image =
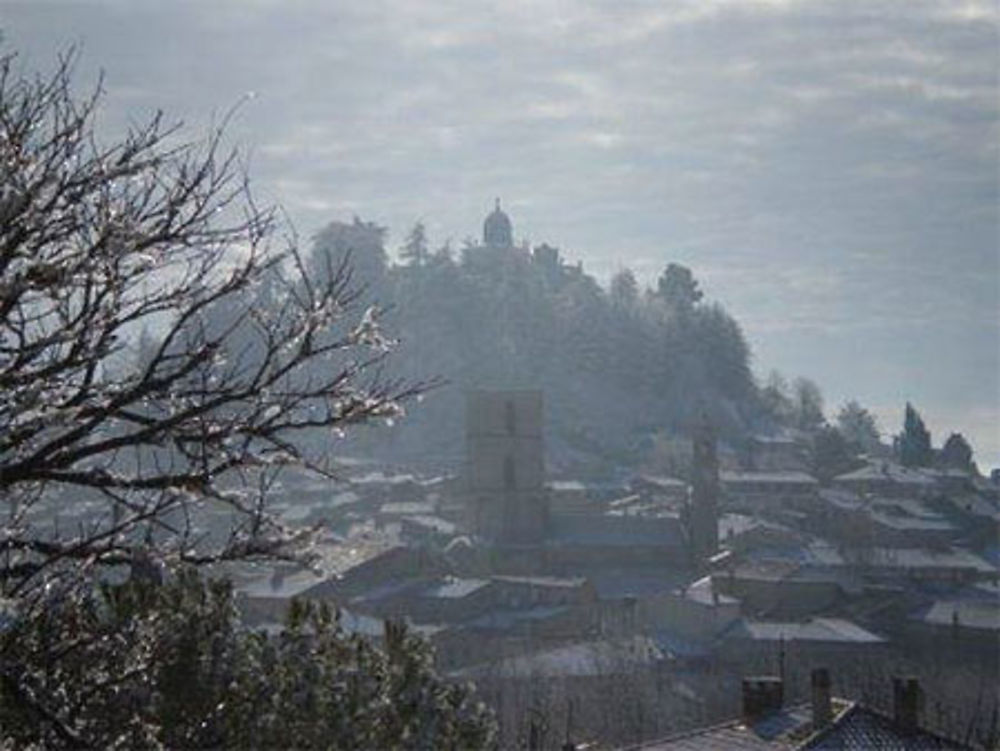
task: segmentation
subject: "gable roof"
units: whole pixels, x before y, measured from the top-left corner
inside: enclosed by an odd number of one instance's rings
[[[752,724],[738,720],[690,731],[628,747],[622,751],[700,751],[707,748],[716,751],[869,751],[874,748],[896,751],[960,751],[969,747],[923,730],[908,734],[901,733],[889,717],[856,703],[848,703],[835,698],[834,721],[823,730],[810,734],[812,719],[809,703],[799,704],[773,713]]]
[[[835,751],[866,751],[870,749],[891,749],[901,751],[932,751],[940,749],[959,750],[969,747],[948,740],[927,731],[919,730],[911,734],[903,734],[895,726],[891,719],[869,708],[854,704],[838,717],[829,727],[810,738],[798,748],[812,750]]]
[[[803,729],[811,724],[811,711],[808,704],[798,704],[772,713],[751,724],[736,720],[708,727],[685,732],[630,747],[624,751],[700,751],[707,748],[716,751],[749,751],[785,749],[796,749],[796,738],[801,738]]]

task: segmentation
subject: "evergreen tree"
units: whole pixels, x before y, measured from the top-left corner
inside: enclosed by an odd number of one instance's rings
[[[821,483],[825,484],[838,475],[851,471],[863,464],[858,459],[856,452],[838,429],[832,426],[823,426],[813,436],[811,456],[811,465],[812,472]]]
[[[905,408],[903,431],[897,441],[900,462],[905,466],[912,467],[926,467],[931,465],[933,458],[933,453],[931,445],[931,436],[918,412],[908,401]]]
[[[369,297],[377,297],[388,266],[388,256],[384,247],[386,229],[374,223],[363,221],[356,215],[350,223],[338,221],[331,222],[314,235],[311,254],[306,264],[310,278],[321,283],[336,277],[338,270],[349,266],[356,285],[363,283],[369,291]]]
[[[796,379],[794,387],[795,423],[800,429],[810,431],[817,430],[826,424],[823,412],[823,399],[822,394],[817,384],[807,378],[801,377]]]
[[[690,269],[680,264],[670,263],[659,278],[657,284],[657,295],[668,307],[672,311],[679,314],[689,313],[698,302],[702,299],[703,295]]]
[[[870,454],[878,451],[881,445],[880,436],[875,417],[855,400],[851,400],[844,404],[837,415],[837,426],[844,438],[849,442],[855,445],[858,451],[866,452]]]
[[[410,231],[404,244],[400,250],[400,256],[409,263],[409,265],[418,267],[426,264],[429,256],[425,227],[422,222],[417,222]]]
[[[276,635],[250,632],[240,627],[231,586],[225,581],[205,582],[191,569],[181,569],[175,578],[161,585],[137,579],[87,592],[56,593],[30,607],[19,607],[0,635],[0,744],[3,748],[200,749],[327,749],[331,748],[478,749],[493,747],[496,722],[468,685],[447,683],[433,671],[428,644],[398,624],[387,623],[382,647],[343,629],[337,612],[325,606],[293,601],[285,629]]]
[[[947,468],[959,469],[967,471],[972,469],[973,465],[972,461],[973,451],[967,440],[959,433],[952,433],[945,442],[940,452],[939,458],[941,465]]]
[[[792,400],[788,383],[784,376],[775,369],[769,373],[766,384],[760,390],[760,400],[765,413],[771,420],[779,424],[792,424],[795,419],[795,406]]]
[[[609,296],[613,309],[623,312],[634,312],[638,303],[638,284],[631,269],[625,268],[616,273],[611,280],[609,290]]]

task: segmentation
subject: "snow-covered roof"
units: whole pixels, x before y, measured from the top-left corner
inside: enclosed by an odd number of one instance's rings
[[[738,599],[719,593],[713,593],[713,585],[711,576],[706,576],[689,585],[684,592],[684,598],[700,604],[710,605],[727,604],[735,604],[739,602]]]
[[[733,634],[759,641],[810,641],[843,642],[872,644],[885,643],[884,639],[845,619],[816,617],[802,622],[742,621]]]
[[[920,470],[904,467],[900,465],[885,461],[871,463],[859,469],[837,476],[834,482],[877,481],[886,481],[898,484],[907,484],[924,488],[935,485],[935,479]]]
[[[733,472],[729,471],[720,473],[720,478],[723,484],[757,484],[804,484],[812,486],[818,485],[818,481],[812,476],[805,472],[793,470],[785,471],[751,472]]]
[[[489,580],[484,579],[448,577],[441,582],[427,589],[422,595],[426,597],[446,599],[457,599],[465,597],[478,591],[489,585]]]
[[[513,576],[500,575],[492,577],[494,581],[516,584],[521,584],[538,587],[567,588],[577,588],[583,586],[587,580],[583,577],[527,576]]]
[[[927,624],[941,626],[952,626],[957,619],[957,625],[966,628],[996,632],[1000,632],[1000,599],[977,598],[960,600],[940,600],[936,601],[914,617]]]

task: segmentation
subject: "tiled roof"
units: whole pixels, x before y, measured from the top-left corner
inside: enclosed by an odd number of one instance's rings
[[[886,462],[873,463],[854,471],[837,476],[834,481],[865,481],[880,480],[926,487],[935,484],[935,480],[921,471]]]
[[[652,518],[608,515],[567,514],[553,516],[554,544],[611,547],[658,546],[675,546],[680,544],[682,537],[680,518],[675,515]]]
[[[770,483],[806,484],[812,486],[819,484],[813,476],[801,471],[791,470],[787,471],[757,472],[720,472],[720,478],[723,484],[732,483]]]
[[[811,735],[811,712],[808,704],[802,704],[776,712],[749,726],[738,720],[683,733],[629,747],[622,751],[701,751],[707,749],[714,751],[806,751],[871,751],[875,749],[887,751],[960,751],[968,747],[922,730],[909,734],[902,734],[888,717],[857,704],[849,704],[835,699],[835,720],[826,729]],[[846,708],[838,712],[836,704]]]
[[[516,576],[498,575],[491,578],[496,581],[505,583],[529,585],[539,587],[570,588],[577,588],[583,586],[587,581],[585,577],[566,577],[544,576]]]
[[[470,578],[465,579],[448,577],[442,581],[435,584],[423,593],[424,597],[447,599],[460,599],[484,588],[489,584],[489,580]]]
[[[989,631],[1000,632],[1000,600],[983,598],[952,601],[939,600],[917,615],[917,619],[931,625],[942,626],[951,626],[956,616],[960,627]]]
[[[868,751],[872,749],[882,749],[894,751],[930,751],[942,749],[964,749],[968,747],[947,740],[928,732],[919,730],[912,734],[902,734],[890,719],[874,711],[859,705],[853,705],[828,728],[807,741],[799,748],[820,751]]]
[[[750,726],[738,720],[680,734],[630,747],[626,751],[701,751],[707,749],[715,751],[746,751],[794,749],[803,729],[808,727],[811,722],[811,712],[808,704],[800,704],[772,713]]]
[[[744,621],[741,629],[734,630],[733,636],[742,636],[757,641],[771,641],[848,642],[858,644],[876,644],[884,642],[882,638],[847,620],[831,618],[813,618],[805,622]]]

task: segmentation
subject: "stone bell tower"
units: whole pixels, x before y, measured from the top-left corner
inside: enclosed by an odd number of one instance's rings
[[[719,473],[715,433],[710,424],[705,419],[695,430],[693,441],[693,468],[692,487],[689,511],[689,534],[691,559],[694,566],[699,569],[705,567],[707,559],[718,551],[718,502],[720,490]]]
[[[469,529],[482,538],[499,544],[526,545],[538,543],[547,536],[549,523],[549,505],[545,486],[542,393],[534,390],[502,391],[477,391],[467,393],[466,412],[466,439],[467,451],[465,477]]]

